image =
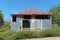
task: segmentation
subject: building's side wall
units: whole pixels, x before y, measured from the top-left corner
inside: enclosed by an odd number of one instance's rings
[[[11,29],[12,31],[16,31],[20,30],[21,25],[20,16],[17,16],[16,18],[16,22],[11,22]]]
[[[47,29],[52,28],[52,20],[44,19],[46,20],[42,20],[42,29]]]

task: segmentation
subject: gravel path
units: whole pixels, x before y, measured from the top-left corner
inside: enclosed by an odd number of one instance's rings
[[[39,38],[29,39],[25,39],[28,40],[60,40],[60,37],[48,37],[46,38]]]

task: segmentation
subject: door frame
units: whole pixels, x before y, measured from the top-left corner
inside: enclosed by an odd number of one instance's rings
[[[30,29],[30,20],[26,20],[27,21],[29,22],[29,27],[26,29]],[[24,30],[23,24],[24,26],[23,22],[24,23],[23,21],[26,21],[24,20],[22,20],[22,27]]]

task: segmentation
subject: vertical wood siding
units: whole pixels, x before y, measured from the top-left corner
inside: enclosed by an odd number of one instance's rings
[[[34,19],[30,20],[30,28],[31,30],[40,29],[41,27],[41,20],[36,20],[35,18],[33,22],[32,20]]]
[[[38,19],[31,19],[30,22],[30,30],[41,29],[45,29],[52,28],[52,19],[40,19],[42,20]],[[23,26],[22,23],[22,18],[21,20],[19,15],[18,17],[17,15],[16,22],[11,22],[11,30],[14,31],[18,31],[24,28],[21,27]],[[33,22],[33,20],[34,20],[34,21]]]
[[[42,20],[42,29],[47,29],[52,28],[52,21],[50,20],[44,19],[46,20]]]
[[[35,28],[35,20],[30,20],[30,30],[34,30]]]
[[[18,16],[17,15],[16,22],[11,22],[11,30],[16,31],[20,30],[21,24],[20,17]]]

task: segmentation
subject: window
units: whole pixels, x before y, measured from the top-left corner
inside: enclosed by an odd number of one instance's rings
[[[12,16],[12,21],[15,22],[16,22],[16,15]]]
[[[50,16],[48,15],[35,15],[35,19],[50,19]]]
[[[31,19],[31,15],[24,15],[23,18],[26,19]]]

